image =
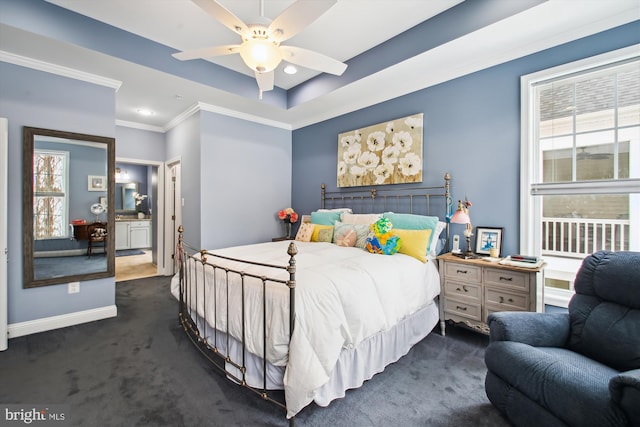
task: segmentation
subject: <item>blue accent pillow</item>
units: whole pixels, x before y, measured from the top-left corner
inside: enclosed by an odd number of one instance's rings
[[[342,212],[323,212],[315,211],[311,213],[311,223],[315,224],[324,225],[334,226],[335,221],[340,221]]]
[[[409,230],[417,230],[432,229],[432,234],[434,233],[439,220],[438,216],[430,216],[410,214],[402,214],[390,212],[384,213],[384,217],[389,218],[395,228]],[[427,255],[431,249],[432,242],[429,242],[427,249]]]

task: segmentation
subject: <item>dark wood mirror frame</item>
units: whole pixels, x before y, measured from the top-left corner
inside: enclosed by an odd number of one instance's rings
[[[107,234],[115,237],[115,215],[114,211],[115,179],[115,138],[91,135],[62,131],[29,127],[24,127],[23,132],[23,272],[23,288],[29,288],[109,277],[115,276],[115,238],[107,238],[107,262],[106,270],[102,271],[82,274],[71,274],[64,276],[39,279],[35,279],[34,272],[34,188],[33,181],[34,177],[33,160],[36,136],[44,136],[106,144],[107,164],[107,209],[106,213],[107,221]]]

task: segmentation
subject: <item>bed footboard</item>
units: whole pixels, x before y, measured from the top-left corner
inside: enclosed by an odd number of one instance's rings
[[[288,338],[290,342],[295,325],[296,259],[297,249],[293,241],[289,244],[287,252],[289,256],[288,265],[273,265],[219,255],[209,251],[195,249],[186,243],[183,236],[184,228],[180,225],[176,258],[179,265],[179,322],[196,348],[229,379],[259,395],[262,399],[272,402],[286,410],[286,402],[283,398],[275,397],[269,392],[267,376],[267,343],[269,331],[266,324],[270,315],[268,301],[270,292],[280,292],[288,287]],[[249,348],[247,337],[246,313],[249,309],[246,305],[245,294],[249,289],[262,295],[261,300],[262,331],[260,339],[262,343],[262,354],[253,354],[262,359],[262,383],[259,388],[249,384],[246,377]],[[240,331],[230,331],[230,318],[234,316],[239,316],[241,325]],[[263,274],[258,275],[250,271],[252,267],[262,267]],[[252,315],[256,316],[255,307],[251,307]],[[292,417],[288,424],[295,424]],[[269,275],[264,275],[264,268],[268,271]],[[213,314],[207,307],[213,307]]]

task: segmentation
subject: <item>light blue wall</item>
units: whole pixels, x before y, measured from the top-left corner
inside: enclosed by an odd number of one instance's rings
[[[255,123],[210,112],[202,112],[201,117],[202,134],[201,147],[202,230],[201,246],[212,249],[235,245],[268,241],[283,234],[282,225],[276,215],[277,211],[290,206],[291,178],[291,131]]]
[[[116,158],[122,158],[161,162],[165,161],[165,134],[163,133],[120,126],[116,126]]]
[[[504,227],[503,253],[519,252],[520,112],[520,76],[551,67],[627,46],[640,42],[640,20],[630,24],[497,66],[333,119],[293,131],[293,184],[292,197],[293,207],[301,213],[308,213],[320,206],[320,183],[326,183],[328,190],[336,190],[337,134],[415,113],[424,112],[424,184],[438,183],[446,171],[451,173],[454,202],[467,196],[473,203],[470,213],[473,225]],[[451,232],[461,234],[460,226],[454,225]]]
[[[166,133],[166,161],[170,162],[176,159],[180,159],[181,165],[181,195],[184,200],[184,205],[182,209],[182,224],[185,230],[184,235],[187,242],[196,247],[201,247],[200,237],[201,233],[200,225],[201,217],[201,197],[206,197],[200,193],[201,150],[200,145],[201,136],[200,113],[196,113]]]
[[[8,239],[9,251],[8,274],[8,320],[9,324],[115,305],[115,278],[109,278],[82,282],[80,293],[68,295],[66,285],[55,285],[32,289],[23,289],[22,274],[23,270],[22,253],[22,126],[29,126],[111,137],[115,136],[115,89],[100,86],[0,62],[0,116],[8,118],[9,127],[8,168]]]

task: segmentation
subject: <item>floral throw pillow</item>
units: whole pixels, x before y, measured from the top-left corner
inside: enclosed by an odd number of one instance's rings
[[[354,247],[357,239],[357,235],[356,231],[352,228],[348,227],[341,227],[340,229],[336,228],[334,232],[333,239],[334,243],[339,246],[348,247]]]
[[[355,233],[355,239],[354,243],[349,245],[364,249],[369,231],[369,226],[365,225],[347,224],[339,221],[335,221],[335,225],[333,243],[342,246],[347,246],[346,243],[350,243],[351,239],[351,232]],[[350,236],[345,240],[347,232]],[[340,244],[339,240],[343,240]]]
[[[310,223],[302,223],[299,228],[295,238],[296,241],[309,242],[311,241],[311,237],[313,233],[314,229],[314,225]]]

